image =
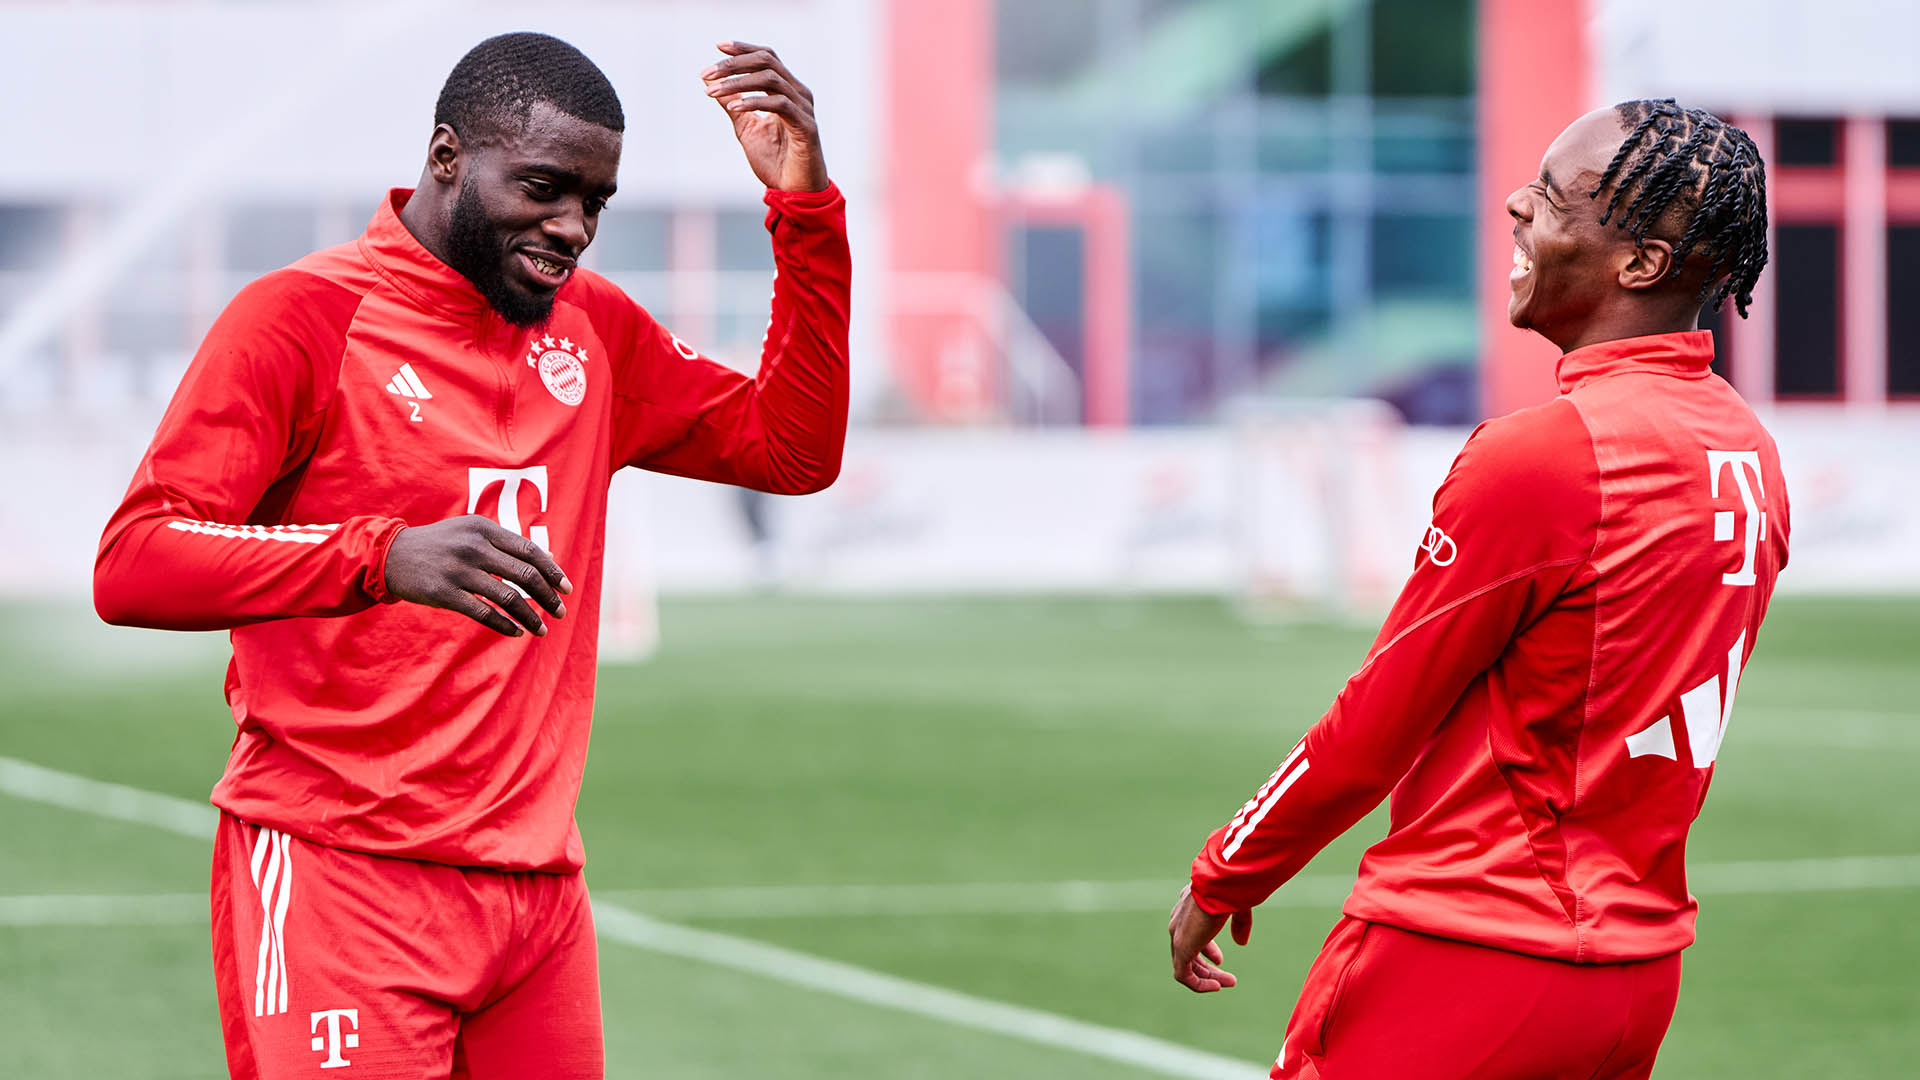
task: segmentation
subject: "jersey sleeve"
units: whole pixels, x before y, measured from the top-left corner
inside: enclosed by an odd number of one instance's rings
[[[838,475],[846,434],[849,386],[848,353],[851,268],[845,229],[845,203],[837,187],[817,193],[768,192],[766,225],[772,237],[776,268],[770,321],[756,377],[748,377],[702,355],[663,328],[623,294],[616,302],[616,339],[624,339],[614,414],[613,463],[783,494],[807,494],[827,487]]]
[[[283,516],[300,468],[316,441],[358,295],[300,270],[282,270],[256,281],[236,296],[212,327],[187,370],[120,505],[105,528],[95,563],[95,609],[108,623],[176,630],[224,629],[277,618],[352,614],[385,599],[382,573],[387,546],[404,522],[375,514],[329,523],[289,523]]]
[[[1563,399],[1484,424],[1470,438],[1435,496],[1432,523],[1422,541],[1413,570],[1359,671],[1350,678],[1329,709],[1226,825],[1213,832],[1191,866],[1191,889],[1198,906],[1215,915],[1251,909],[1294,875],[1322,848],[1365,815],[1390,792],[1473,681],[1495,663],[1515,636],[1550,607],[1594,553],[1599,517],[1598,471],[1591,440],[1575,406]]]

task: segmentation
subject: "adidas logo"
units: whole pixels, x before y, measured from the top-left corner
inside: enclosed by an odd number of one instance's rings
[[[433,398],[431,394],[409,364],[403,364],[386,386],[387,391],[407,399],[412,411],[409,420],[415,422],[423,422],[419,401]]]
[[[431,399],[432,395],[426,388],[409,364],[403,364],[395,375],[386,386],[388,392],[407,398],[422,400]]]

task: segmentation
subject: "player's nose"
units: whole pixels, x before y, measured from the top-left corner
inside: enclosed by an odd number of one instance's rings
[[[542,224],[542,232],[552,240],[564,246],[567,252],[576,256],[586,247],[590,237],[587,229],[585,214],[581,209],[575,207],[563,210],[545,219]]]
[[[1527,221],[1531,219],[1530,205],[1527,199],[1528,188],[1523,186],[1510,193],[1505,202],[1505,210],[1517,221]]]

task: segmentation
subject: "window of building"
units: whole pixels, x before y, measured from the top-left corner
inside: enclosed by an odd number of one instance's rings
[[[1887,392],[1891,395],[1920,395],[1920,303],[1915,302],[1920,296],[1920,225],[1902,224],[1889,227],[1887,245],[1888,263],[1887,296],[1888,339]]]
[[[589,249],[599,268],[605,273],[621,273],[635,271],[664,271],[669,267],[670,214],[660,210],[607,210],[601,214],[595,237]]]
[[[1920,168],[1920,119],[1892,119],[1887,124],[1887,153],[1889,165],[1896,168]]]
[[[60,208],[42,205],[0,204],[0,271],[37,269],[52,265],[63,246],[62,239],[63,214]]]
[[[1785,166],[1835,166],[1840,162],[1840,123],[1833,118],[1779,118],[1775,126],[1775,163]]]
[[[315,250],[316,212],[312,205],[273,203],[242,204],[232,207],[228,212],[224,230],[222,260],[226,269],[253,275],[281,268]]]
[[[1782,396],[1833,396],[1840,391],[1838,343],[1840,319],[1840,228],[1830,224],[1781,224],[1777,229],[1773,294],[1777,299],[1775,334],[1776,393]]]

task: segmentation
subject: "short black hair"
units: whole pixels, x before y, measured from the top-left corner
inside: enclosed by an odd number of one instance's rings
[[[1698,300],[1718,310],[1730,295],[1741,317],[1745,318],[1755,282],[1768,260],[1765,165],[1748,133],[1701,109],[1682,109],[1671,99],[1623,101],[1615,107],[1622,123],[1629,131],[1589,198],[1598,198],[1611,184],[1613,191],[1600,220],[1604,226],[1626,199],[1617,224],[1643,246],[1650,228],[1657,229],[1670,210],[1685,220],[1674,243],[1675,260],[1669,276],[1677,276],[1696,248],[1710,261]]]
[[[602,71],[577,48],[553,36],[530,32],[517,32],[487,38],[465,54],[448,76],[436,103],[435,123],[449,125],[462,139],[482,142],[515,132],[528,121],[534,104],[542,101],[570,116],[618,132],[624,131],[624,116],[616,93]]]

